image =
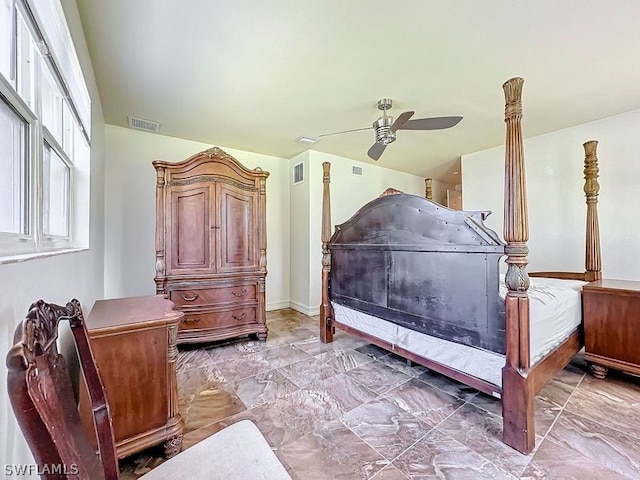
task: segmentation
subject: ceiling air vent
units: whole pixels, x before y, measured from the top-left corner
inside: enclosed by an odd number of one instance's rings
[[[128,123],[129,127],[140,130],[157,133],[159,131],[160,123],[153,121],[139,118],[131,116],[128,116]]]
[[[363,175],[363,171],[362,167],[356,166],[352,166],[352,174],[355,175],[361,176]]]

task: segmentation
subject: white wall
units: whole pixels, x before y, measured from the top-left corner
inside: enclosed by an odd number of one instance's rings
[[[309,155],[309,150],[291,158],[289,170],[290,196],[290,276],[290,294],[291,306],[300,311],[305,312],[309,304],[309,265],[308,258],[309,248],[310,202]],[[293,169],[298,163],[303,163],[304,181],[293,186]]]
[[[424,196],[424,178],[388,169],[381,166],[360,162],[337,156],[309,150],[307,175],[308,187],[308,240],[304,248],[299,244],[299,261],[308,262],[308,268],[292,269],[291,285],[303,289],[308,300],[307,305],[296,305],[292,303],[292,307],[312,316],[318,314],[321,300],[321,227],[323,174],[322,162],[331,162],[331,205],[332,225],[337,225],[345,222],[361,207],[381,194],[387,188],[392,187],[407,193]],[[363,176],[352,175],[353,165],[362,167]],[[295,226],[292,219],[292,229],[307,228],[305,222]],[[293,237],[291,242],[298,242]],[[292,266],[294,261],[292,256]]]
[[[155,160],[179,161],[211,147],[211,145],[108,125],[106,129],[105,244],[105,297],[116,297],[155,294],[155,192],[156,174],[151,162]],[[221,147],[225,151],[249,168],[261,167],[270,173],[266,183],[267,195],[267,264],[266,295],[267,309],[281,308],[289,304],[289,161],[275,157]]]
[[[598,153],[600,172],[599,216],[601,233],[603,276],[609,278],[640,280],[640,258],[637,254],[640,244],[640,210],[636,207],[640,192],[640,109],[623,114],[525,140],[524,151],[526,166],[530,229],[530,270],[561,270],[584,271],[585,227],[586,208],[583,189],[584,141],[599,140]],[[502,235],[504,177],[504,146],[463,156],[462,163],[464,206],[466,210],[493,210],[486,223]],[[526,135],[526,116],[523,120],[523,130]]]
[[[432,184],[432,197],[433,201],[442,205],[446,206],[447,194],[447,190],[455,190],[455,185],[450,183],[435,179],[433,179]]]
[[[87,314],[95,300],[103,297],[104,201],[104,123],[102,110],[76,4],[74,0],[61,0],[90,93],[92,102],[92,126],[90,204],[90,235],[89,250],[80,252],[30,260],[18,263],[0,265],[0,357],[1,361],[0,374],[0,433],[3,437],[0,443],[0,467],[9,464],[33,464],[32,456],[15,420],[15,416],[6,398],[6,383],[7,371],[4,360],[13,342],[13,334],[16,326],[24,318],[31,303],[41,298],[49,302],[64,304],[73,297],[79,298]]]

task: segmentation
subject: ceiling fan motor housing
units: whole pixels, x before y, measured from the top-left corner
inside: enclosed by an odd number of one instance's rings
[[[378,118],[372,125],[375,131],[376,137],[376,142],[386,145],[390,144],[396,140],[396,136],[395,132],[391,132],[390,128],[394,122],[394,117],[385,115],[385,116]]]

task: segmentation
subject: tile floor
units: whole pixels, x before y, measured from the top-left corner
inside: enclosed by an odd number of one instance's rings
[[[249,339],[215,347],[208,345],[180,350],[178,366],[180,409],[186,423],[185,449],[239,419],[249,418],[255,422],[295,480],[361,479],[388,480],[435,478],[452,479],[640,479],[640,379],[619,375],[600,381],[586,374],[586,366],[579,356],[547,385],[536,399],[536,449],[531,455],[523,455],[501,443],[501,402],[419,366],[409,366],[403,359],[338,330],[333,344],[322,344],[318,338],[317,320],[289,309],[268,313],[269,338],[265,344]],[[163,461],[153,449],[122,461],[122,479],[134,479]]]

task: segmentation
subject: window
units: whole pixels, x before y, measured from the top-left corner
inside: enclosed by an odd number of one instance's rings
[[[49,144],[45,142],[44,150],[43,171],[43,232],[46,237],[69,237],[70,178],[71,170],[70,166]]]
[[[90,99],[59,0],[0,0],[0,258],[88,245],[89,161]]]
[[[14,38],[12,16],[13,10],[12,5],[14,0],[0,0],[0,73],[6,78],[11,78],[11,66],[13,38]]]
[[[35,111],[36,81],[36,71],[38,58],[38,51],[36,42],[27,22],[19,9],[17,15],[17,42],[16,55],[17,65],[16,72],[17,90],[20,96],[34,112]]]
[[[28,195],[27,174],[27,133],[28,123],[2,99],[0,103],[0,173],[0,204],[4,207],[0,208],[0,234],[13,234],[24,235],[28,233],[27,226],[27,199]]]

